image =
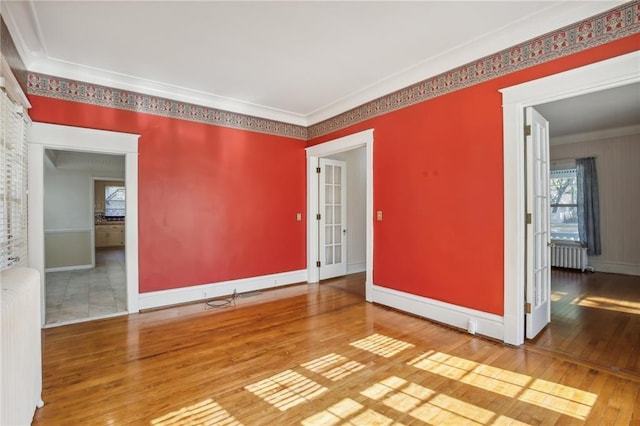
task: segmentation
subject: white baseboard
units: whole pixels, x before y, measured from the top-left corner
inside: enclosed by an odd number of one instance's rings
[[[298,283],[306,283],[307,279],[307,269],[302,270],[293,271],[248,278],[205,284],[194,286],[144,293],[139,294],[139,307],[141,310],[192,302],[224,296],[231,295],[235,290],[239,293],[260,290]]]
[[[358,263],[353,263],[347,264],[347,274],[351,274],[356,273],[365,272],[366,268],[366,262],[356,262]]]
[[[640,276],[640,265],[636,264],[626,263],[620,262],[600,261],[589,258],[589,265],[593,267],[595,271],[600,272],[611,273]]]
[[[49,272],[59,272],[64,271],[83,270],[90,269],[94,268],[94,266],[90,264],[86,265],[76,265],[60,267],[50,268],[46,268],[44,273]]]
[[[425,318],[440,322],[467,331],[469,320],[475,321],[476,327],[476,333],[503,341],[504,337],[504,322],[503,317],[468,308],[458,306],[432,299],[373,285],[373,294],[372,301],[387,306]]]

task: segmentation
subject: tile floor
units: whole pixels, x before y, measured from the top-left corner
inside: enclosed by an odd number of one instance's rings
[[[46,272],[46,325],[73,322],[109,315],[126,311],[126,282],[124,252],[123,246],[114,248],[96,248],[96,267],[92,269],[55,272]]]

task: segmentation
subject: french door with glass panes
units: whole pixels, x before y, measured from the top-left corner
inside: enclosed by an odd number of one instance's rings
[[[550,321],[550,302],[551,292],[550,233],[549,216],[550,212],[549,193],[549,124],[547,120],[531,107],[525,109],[527,128],[526,136],[527,182],[527,211],[531,218],[526,225],[526,263],[527,267],[526,284],[526,303],[525,307],[526,338],[533,339]]]
[[[319,229],[320,279],[324,279],[346,275],[346,194],[346,162],[322,158],[319,161],[319,208],[318,219]]]

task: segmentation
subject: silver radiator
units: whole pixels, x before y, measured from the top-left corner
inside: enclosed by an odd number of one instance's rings
[[[40,274],[36,269],[16,267],[0,272],[1,310],[1,338],[0,345],[1,366],[0,389],[0,425],[26,425],[31,424],[36,407],[44,405],[41,398],[42,386],[41,335]]]
[[[557,244],[551,247],[551,266],[574,269],[578,269],[584,272],[588,267],[588,263],[587,248],[581,246]]]

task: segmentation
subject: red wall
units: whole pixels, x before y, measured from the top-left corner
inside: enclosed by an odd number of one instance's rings
[[[304,142],[299,140],[84,104],[29,95],[33,107],[28,114],[35,121],[140,134],[139,145],[139,263],[140,293],[302,269],[306,268],[305,250],[306,194]],[[295,215],[299,212],[303,214],[303,220],[298,222]]]
[[[503,203],[502,110],[500,89],[637,50],[640,45],[640,35],[636,35],[439,97],[395,112],[380,116],[310,141],[309,146],[374,127],[374,211],[383,210],[383,222],[374,221],[374,284],[491,313],[502,315],[504,302],[503,255]]]

